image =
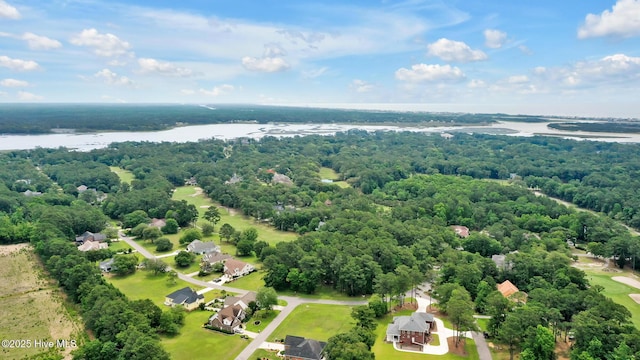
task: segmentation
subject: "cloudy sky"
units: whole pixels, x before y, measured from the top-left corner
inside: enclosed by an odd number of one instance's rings
[[[0,0],[0,102],[109,102],[246,103],[307,105],[346,104],[350,107],[406,109],[414,110],[640,117],[640,0],[484,1],[393,0],[317,1],[266,0],[257,1],[165,0],[120,1],[116,0]]]

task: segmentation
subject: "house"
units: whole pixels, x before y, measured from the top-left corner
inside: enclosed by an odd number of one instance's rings
[[[24,195],[28,197],[38,196],[42,195],[42,192],[27,190],[23,192]]]
[[[77,236],[75,240],[77,244],[82,244],[88,241],[100,242],[104,242],[107,238],[107,236],[103,234],[99,233],[94,233],[87,231],[86,231],[78,237]]]
[[[81,185],[77,187],[77,191],[80,193],[81,193],[88,190],[88,187],[85,185]]]
[[[272,182],[278,184],[278,183],[286,185],[293,185],[293,181],[286,175],[282,174],[275,172],[272,179]]]
[[[240,182],[243,180],[242,177],[236,175],[238,174],[234,173],[232,177],[229,180],[225,181],[225,184],[235,184]]]
[[[465,226],[455,225],[451,226],[451,227],[460,238],[464,238],[468,237],[470,233],[468,228]]]
[[[196,177],[191,177],[185,181],[185,185],[190,186],[197,186],[198,184],[196,179],[194,178]]]
[[[241,327],[242,321],[246,317],[246,313],[242,307],[238,305],[232,305],[224,308],[217,313],[211,316],[208,321],[209,326],[218,329],[228,332],[236,332]]]
[[[508,255],[492,255],[491,260],[495,263],[497,268],[501,270],[511,270],[513,266],[513,262],[511,261],[507,261],[506,256]],[[509,253],[510,254],[516,253],[518,252],[517,250]]]
[[[218,253],[220,252],[220,248],[212,242],[203,242],[199,240],[194,240],[187,246],[186,251],[191,252],[195,254],[205,254],[217,252]]]
[[[249,303],[256,301],[256,292],[248,292],[241,297],[235,296],[230,296],[225,298],[224,305],[225,307],[232,306],[240,306],[244,311],[249,307]]]
[[[102,272],[111,272],[113,269],[113,265],[114,259],[112,258],[105,261],[99,263],[99,267]]]
[[[204,303],[204,295],[199,294],[195,291],[189,287],[185,287],[174,292],[166,296],[164,304],[168,306],[175,306],[182,305],[186,310],[190,311],[198,308],[199,304]]]
[[[150,221],[149,226],[153,227],[160,228],[160,229],[166,225],[166,221],[167,220],[163,219],[154,218]]]
[[[223,254],[219,252],[210,252],[212,253],[207,253],[203,255],[202,259],[202,263],[208,264],[209,265],[213,265],[219,262],[223,262],[231,258],[232,258],[232,256],[227,254]]]
[[[224,267],[224,271],[225,275],[231,279],[244,276],[250,273],[256,269],[252,265],[236,259],[231,258],[231,259],[226,260]]]
[[[524,292],[521,292],[515,285],[508,280],[507,280],[502,283],[497,285],[497,290],[506,298],[513,301],[526,303],[527,296],[529,295]]]
[[[94,251],[108,248],[108,244],[103,242],[93,241],[86,241],[79,246],[78,245],[78,250],[83,252],[90,251]]]
[[[404,345],[416,345],[423,346],[428,343],[432,327],[433,327],[434,321],[433,315],[425,312],[416,312],[408,316],[398,316],[394,317],[393,322],[387,326],[386,339],[389,342],[395,342]]]
[[[287,335],[284,344],[285,349],[284,352],[284,360],[321,360],[323,357],[323,351],[327,343],[311,339],[306,339],[303,337]]]

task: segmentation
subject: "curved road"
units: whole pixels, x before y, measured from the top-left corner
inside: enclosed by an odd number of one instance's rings
[[[287,302],[287,304],[270,324],[253,339],[236,358],[236,360],[248,360],[250,357],[268,337],[297,306],[302,304],[309,303],[354,306],[367,304],[367,301],[345,301],[321,299],[311,299],[288,296],[279,296],[279,298]],[[178,277],[182,280],[198,286],[206,287],[223,290],[240,294],[246,294],[249,290],[240,289],[227,286],[222,286],[203,281],[190,277],[178,272]],[[125,236],[123,232],[119,232],[119,237],[139,253],[146,258],[153,259],[158,258],[130,237]],[[168,270],[172,270],[169,266]]]

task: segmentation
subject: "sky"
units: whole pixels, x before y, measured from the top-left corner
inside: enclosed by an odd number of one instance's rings
[[[152,0],[124,1],[113,0],[0,0],[0,103],[34,102],[77,103],[243,103],[434,111],[640,118],[640,0],[482,1],[402,0],[309,1],[271,0]]]

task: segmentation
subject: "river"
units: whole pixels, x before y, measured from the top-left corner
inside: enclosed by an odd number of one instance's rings
[[[209,138],[228,139],[247,137],[258,139],[267,136],[281,137],[313,134],[330,135],[340,132],[355,129],[370,131],[409,131],[429,133],[448,133],[453,134],[457,132],[474,133],[501,134],[515,136],[531,136],[539,134],[550,134],[570,139],[616,142],[640,143],[640,134],[593,133],[580,131],[570,132],[548,128],[546,123],[508,122],[504,121],[487,126],[449,127],[426,127],[407,125],[403,126],[383,125],[331,124],[247,124],[243,123],[200,125],[177,127],[170,130],[142,132],[105,132],[76,134],[72,133],[37,135],[0,135],[0,150],[13,150],[32,149],[37,147],[48,148],[64,147],[85,151],[105,147],[114,142],[137,141],[162,142],[191,142]]]

